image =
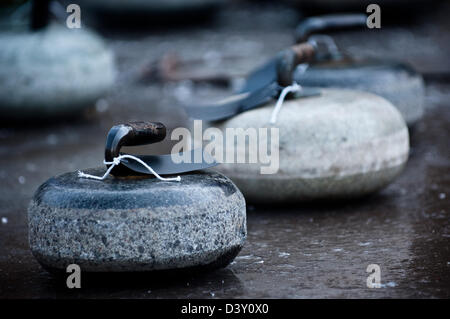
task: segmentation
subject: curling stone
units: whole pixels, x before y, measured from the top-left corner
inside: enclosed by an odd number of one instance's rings
[[[235,138],[231,143],[233,147],[217,153],[224,153],[232,149],[235,154],[242,154],[250,160],[250,152],[258,152],[258,160],[254,163],[223,163],[217,169],[233,180],[243,193],[247,200],[256,203],[268,203],[338,198],[351,198],[365,195],[377,191],[391,182],[400,174],[408,158],[409,146],[408,129],[400,113],[391,103],[382,97],[366,92],[342,89],[320,89],[311,94],[311,88],[302,88],[291,85],[293,72],[297,65],[307,62],[316,55],[317,47],[306,43],[293,47],[278,54],[275,63],[276,82],[270,83],[271,75],[268,79],[260,78],[259,84],[266,82],[265,86],[234,97],[230,102],[208,107],[186,108],[189,114],[217,121],[208,124],[224,132],[228,129],[243,129],[244,134],[252,129],[267,128],[266,135],[259,133],[257,148],[265,147],[265,154],[271,149],[270,159],[271,163],[264,163],[260,154],[261,150],[249,145],[250,138]],[[272,134],[273,129],[278,129],[278,137]],[[224,145],[229,145],[228,139]]]
[[[366,27],[366,16],[362,14],[350,14],[346,15],[330,15],[307,18],[297,27],[296,34],[297,42],[303,42],[309,38],[313,42],[322,41],[327,47],[328,54],[324,54],[313,62],[306,71],[297,68],[294,79],[303,86],[334,88],[345,88],[366,91],[382,96],[392,103],[400,112],[408,125],[412,125],[422,118],[424,111],[424,98],[425,92],[423,78],[410,65],[395,61],[375,59],[356,60],[350,56],[341,53],[330,37],[322,36],[311,36],[311,34],[327,30],[340,29],[358,26],[362,28]]]
[[[33,23],[33,30],[11,30],[0,32],[0,107],[3,119],[13,119],[18,120],[74,115],[87,107],[94,105],[96,100],[105,94],[113,84],[115,71],[112,52],[107,49],[99,37],[84,29],[70,29],[61,25],[41,21]]]
[[[413,125],[422,118],[424,111],[424,83],[422,77],[409,66],[402,63],[385,61],[369,60],[358,61],[347,59],[345,60],[333,61],[314,63],[304,72],[296,71],[295,80],[305,86],[329,88],[341,88],[352,89],[370,92],[381,96],[385,98],[393,104],[400,112],[409,126]]]
[[[31,251],[41,265],[50,270],[65,270],[68,265],[74,263],[79,265],[82,271],[93,272],[124,272],[187,269],[195,267],[215,268],[227,266],[239,252],[246,238],[246,214],[245,201],[240,191],[226,176],[208,169],[199,170],[197,166],[183,166],[179,168],[169,161],[171,155],[137,156],[123,160],[124,154],[118,152],[121,146],[140,145],[162,140],[165,135],[165,127],[160,123],[139,123],[114,126],[108,135],[104,160],[109,161],[108,156],[116,156],[116,163],[108,164],[112,177],[92,179],[106,171],[102,168],[90,169],[82,173],[70,172],[51,178],[39,187],[29,207],[29,240]],[[171,177],[156,177],[133,170],[133,163],[137,164],[139,160],[146,161],[147,165],[152,166],[156,174],[180,174],[180,182]]]
[[[394,180],[401,172],[408,158],[409,146],[409,137],[406,125],[400,114],[391,103],[383,98],[370,93],[339,89],[320,89],[320,95],[287,100],[283,104],[275,124],[268,124],[276,103],[269,103],[260,108],[249,110],[223,122],[216,124],[219,129],[234,128],[279,128],[279,170],[273,174],[261,174],[261,167],[267,167],[267,164],[221,164],[217,169],[233,180],[249,201],[258,203],[336,198],[349,198],[362,196],[379,190]],[[247,145],[239,145],[235,140],[236,153],[245,153]],[[260,143],[267,145],[276,142],[268,134]]]
[[[369,92],[382,96],[392,103],[400,112],[408,125],[411,126],[422,118],[424,111],[424,98],[425,92],[423,78],[410,66],[402,62],[374,59],[357,60],[352,57],[342,53],[336,45],[330,36],[312,34],[327,30],[333,30],[366,26],[366,16],[362,14],[337,14],[307,18],[296,28],[296,43],[313,43],[317,49],[314,58],[310,60],[307,68],[299,67],[294,72],[294,80],[299,84],[305,87],[340,88],[358,90]],[[261,78],[269,76],[275,77],[275,61],[274,59],[250,74],[241,92],[253,90],[261,84]]]

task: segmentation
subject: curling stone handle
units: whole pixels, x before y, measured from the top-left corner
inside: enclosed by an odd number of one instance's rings
[[[297,27],[295,33],[296,43],[305,42],[311,34],[317,33],[325,31],[343,29],[359,27],[365,27],[366,25],[367,16],[364,14],[332,14],[328,15],[325,15],[307,18],[300,23]]]
[[[30,20],[30,27],[32,31],[36,31],[44,28],[48,25],[50,18],[50,13],[49,9],[50,5],[50,0],[33,0],[32,3],[31,13]]]
[[[314,57],[316,52],[316,48],[313,44],[309,43],[302,43],[293,46],[290,48],[279,53],[277,59],[277,81],[280,86],[285,87],[292,84],[293,80],[293,74],[295,69],[299,64],[311,62]]]
[[[129,122],[125,124],[116,125],[111,128],[107,136],[105,148],[105,161],[112,161],[114,157],[118,157],[121,146],[135,146],[155,143],[163,140],[166,135],[166,128],[162,123],[156,122],[147,122],[138,121],[134,122]]]

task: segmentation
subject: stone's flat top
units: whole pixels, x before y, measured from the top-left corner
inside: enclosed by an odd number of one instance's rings
[[[36,121],[64,115],[74,114],[86,108],[94,106],[97,100],[105,95],[112,86],[114,81],[115,73],[113,54],[98,35],[85,29],[70,29],[62,25],[52,24],[45,28],[35,32],[23,31],[17,32],[13,31],[0,32],[0,84],[0,109],[3,113],[2,122],[10,120],[18,121]]]
[[[411,156],[401,177],[382,192],[371,197],[338,205],[327,203],[320,205],[298,205],[290,207],[248,207],[248,236],[246,244],[234,263],[225,269],[216,272],[161,279],[141,276],[123,278],[119,276],[97,281],[84,280],[82,289],[76,291],[65,288],[65,281],[57,282],[41,268],[30,253],[27,236],[27,206],[38,186],[52,176],[74,170],[102,165],[105,134],[111,126],[129,119],[157,119],[167,125],[169,130],[186,124],[186,119],[175,107],[178,98],[185,99],[199,96],[203,99],[229,95],[229,91],[209,86],[192,88],[188,83],[173,84],[173,91],[159,85],[135,86],[130,74],[167,50],[182,53],[186,58],[197,57],[199,52],[208,52],[210,58],[217,54],[239,56],[235,59],[223,59],[224,71],[249,70],[291,43],[297,19],[295,13],[288,9],[268,6],[257,15],[254,7],[226,10],[216,25],[203,29],[184,29],[146,34],[139,38],[119,35],[108,40],[119,56],[120,85],[107,100],[108,112],[99,114],[95,120],[23,128],[0,128],[0,297],[5,298],[244,298],[318,298],[322,297],[363,298],[450,297],[450,204],[450,152],[448,147],[450,120],[450,84],[437,81],[427,83],[425,116],[411,134]],[[398,59],[405,59],[422,72],[450,72],[450,42],[445,41],[450,31],[449,10],[437,10],[433,16],[424,16],[415,25],[395,26],[383,25],[380,32],[371,30],[336,35],[338,44],[345,44],[353,54],[361,56],[386,56]],[[380,265],[383,288],[370,290],[366,286],[366,266],[374,263]],[[144,155],[153,152],[168,153],[171,147],[167,142],[138,148]],[[212,62],[210,67],[218,71],[218,65]]]
[[[78,177],[76,172],[66,173],[50,179],[40,187],[36,194],[35,199],[39,205],[42,202],[52,207],[98,209],[128,209],[144,207],[163,207],[181,205],[188,205],[203,202],[219,201],[235,193],[237,189],[226,177],[219,173],[209,170],[205,170],[184,174],[180,174],[181,182],[169,181],[161,181],[152,176],[129,179],[117,178],[110,175],[103,181]],[[106,168],[85,169],[84,173],[100,176],[104,174]]]
[[[372,59],[365,60],[357,60],[333,62],[325,62],[311,65],[306,72],[302,73],[297,69],[295,73],[295,79],[300,83],[304,83],[305,86],[314,86],[319,85],[323,87],[344,87],[363,90],[365,88],[373,90],[388,91],[389,88],[394,89],[394,86],[404,87],[406,85],[411,85],[411,81],[415,82],[420,81],[421,76],[409,65],[396,61],[389,61]]]

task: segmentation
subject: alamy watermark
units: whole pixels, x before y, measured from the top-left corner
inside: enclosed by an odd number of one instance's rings
[[[367,277],[366,283],[368,288],[381,288],[381,269],[379,265],[377,264],[371,264],[367,266],[366,271],[366,272],[371,274]]]
[[[257,164],[261,164],[260,171],[261,174],[276,174],[279,169],[279,128],[273,126],[256,128],[252,127],[244,128],[226,128],[224,133],[220,128],[210,127],[203,131],[203,124],[201,120],[194,120],[193,133],[186,128],[176,128],[171,135],[171,140],[178,141],[172,149],[171,155],[173,163],[197,163],[208,162],[208,156],[204,156],[204,153],[208,153],[216,162],[221,163],[233,164],[238,163]],[[192,159],[189,152],[182,153],[182,151],[194,150],[194,154]],[[203,147],[205,142],[208,143]]]
[[[67,266],[66,271],[68,273],[72,273],[67,277],[66,282],[67,288],[71,289],[76,288],[81,288],[81,269],[79,265],[75,264],[71,264]]]
[[[81,28],[81,9],[79,5],[77,4],[69,4],[66,9],[66,13],[72,13],[67,17],[66,22],[66,26],[71,29],[76,29]]]
[[[367,266],[366,271],[369,275],[366,280],[366,283],[367,287],[372,289],[375,288],[392,288],[397,287],[397,283],[393,281],[388,282],[386,283],[382,283],[381,280],[381,267],[377,264],[371,264]]]
[[[377,4],[369,4],[366,9],[366,13],[371,13],[368,16],[366,21],[367,27],[371,29],[376,28],[378,29],[381,28],[381,9],[379,5]]]

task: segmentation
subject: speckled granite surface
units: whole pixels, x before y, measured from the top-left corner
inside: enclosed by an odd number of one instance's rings
[[[226,266],[233,258],[223,260],[223,256],[236,255],[243,245],[246,237],[246,217],[244,197],[229,179],[218,173],[211,171],[200,171],[182,175],[181,182],[163,182],[153,177],[136,179],[119,179],[110,177],[103,181],[86,179],[78,177],[76,172],[68,173],[52,178],[39,187],[29,208],[29,237],[31,250],[40,263],[46,267],[64,270],[69,264],[76,263],[84,272],[125,272],[175,269],[210,265],[219,260],[223,261],[219,266]],[[90,174],[99,175],[104,172],[104,168],[87,170]]]

